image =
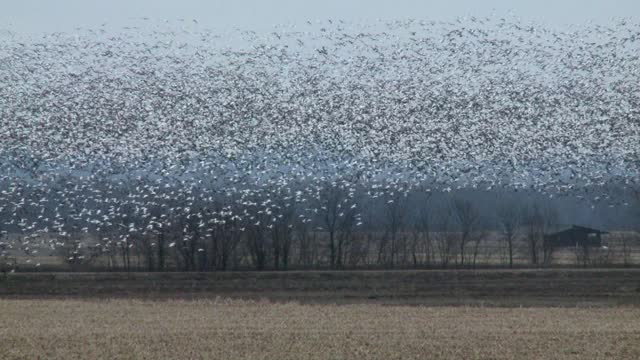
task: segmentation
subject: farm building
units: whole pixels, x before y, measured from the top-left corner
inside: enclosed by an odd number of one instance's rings
[[[573,247],[577,246],[582,247],[602,247],[602,242],[601,235],[608,232],[581,226],[573,225],[571,227],[557,232],[545,235],[545,239],[553,248],[566,247]]]

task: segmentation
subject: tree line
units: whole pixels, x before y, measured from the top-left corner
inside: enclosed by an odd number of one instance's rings
[[[145,234],[131,232],[127,239],[115,241],[127,227],[121,226],[98,233],[99,240],[93,243],[82,240],[81,232],[69,234],[71,240],[77,235],[79,240],[66,242],[56,251],[72,269],[100,268],[117,271],[169,271],[282,270],[296,269],[421,268],[531,267],[555,266],[554,256],[560,249],[554,248],[545,236],[560,226],[558,211],[551,203],[507,201],[495,204],[493,213],[483,212],[473,200],[454,195],[436,204],[430,204],[430,194],[422,194],[420,201],[411,201],[400,192],[364,202],[368,208],[363,212],[359,206],[349,205],[346,190],[335,188],[322,193],[311,217],[299,206],[289,206],[282,200],[273,202],[268,210],[257,210],[248,222],[235,216],[231,206],[216,202],[213,212],[209,207],[195,205],[189,214],[175,214],[170,222]],[[631,232],[609,235],[609,246],[593,249],[581,248],[569,249],[571,264],[585,266],[634,265],[634,252],[640,249],[640,237]]]

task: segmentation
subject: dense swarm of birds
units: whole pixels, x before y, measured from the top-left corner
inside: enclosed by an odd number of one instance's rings
[[[363,199],[376,199],[389,204],[413,192],[447,192],[458,189],[523,189],[555,194],[614,184],[637,189],[640,175],[640,24],[623,20],[609,26],[589,25],[562,30],[503,19],[466,18],[451,22],[401,21],[359,25],[337,21],[316,22],[303,26],[279,26],[271,34],[248,31],[216,32],[192,26],[155,25],[113,30],[101,28],[34,38],[9,33],[0,36],[0,212],[2,233],[21,233],[18,244],[0,243],[21,248],[28,254],[39,249],[72,246],[71,259],[86,245],[77,234],[91,233],[104,249],[131,247],[136,239],[151,238],[149,245],[194,252],[204,251],[196,237],[228,238],[231,246],[245,234],[256,239],[272,232],[290,232],[303,225],[328,230],[337,223],[359,226],[365,221],[361,211]],[[586,194],[597,201],[608,194]]]

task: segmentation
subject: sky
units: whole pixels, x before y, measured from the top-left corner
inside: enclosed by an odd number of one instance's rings
[[[33,35],[55,32],[73,32],[76,27],[95,28],[104,23],[117,27],[130,24],[133,18],[146,17],[161,21],[196,20],[200,26],[211,29],[225,29],[234,28],[258,30],[270,29],[279,24],[294,24],[317,20],[338,19],[356,22],[383,19],[451,20],[458,17],[471,16],[515,17],[527,21],[533,21],[553,26],[581,25],[588,22],[607,23],[613,18],[627,17],[640,18],[640,0],[447,0],[443,1],[415,0],[313,0],[182,0],[178,1],[158,0],[1,0],[0,30],[9,30],[16,33]]]

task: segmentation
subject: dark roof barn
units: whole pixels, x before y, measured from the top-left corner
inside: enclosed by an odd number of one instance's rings
[[[576,225],[572,225],[570,228],[545,235],[545,241],[548,241],[554,247],[574,247],[578,246],[583,247],[601,247],[602,243],[601,234],[607,234],[608,232],[596,229]]]

